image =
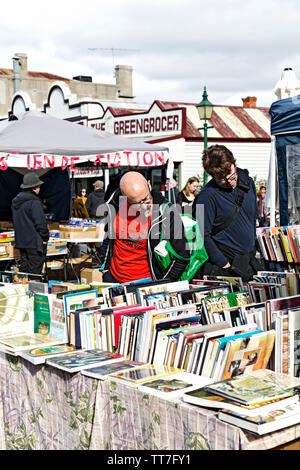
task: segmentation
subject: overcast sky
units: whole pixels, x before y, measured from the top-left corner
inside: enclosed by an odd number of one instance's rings
[[[133,89],[136,101],[150,103],[155,99],[197,103],[202,100],[203,85],[206,85],[210,101],[216,104],[242,105],[241,97],[257,96],[257,106],[269,106],[276,99],[273,90],[285,67],[293,67],[300,80],[300,2],[296,0],[210,0],[76,0],[52,0],[48,2],[37,0],[16,1],[6,2],[0,18],[0,67],[12,68],[12,58],[15,53],[27,53],[29,70],[53,73],[69,78],[78,75],[91,75],[94,82],[114,83],[113,65],[133,65]]]

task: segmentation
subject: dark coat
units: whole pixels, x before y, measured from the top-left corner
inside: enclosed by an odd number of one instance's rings
[[[12,201],[12,210],[13,222],[15,233],[15,246],[19,249],[26,248],[35,249],[38,251],[43,251],[43,242],[47,242],[49,238],[49,232],[41,201],[37,195],[31,190],[21,191]]]
[[[159,191],[152,191],[153,201],[153,210],[150,228],[148,234],[148,260],[153,280],[166,278],[176,282],[180,277],[189,261],[185,261],[174,257],[171,264],[165,272],[162,272],[156,260],[154,253],[154,249],[160,240],[160,234],[163,226],[164,239],[169,240],[176,253],[185,258],[188,259],[190,255],[189,249],[186,240],[180,215],[175,206],[171,204],[166,207],[164,213],[162,214],[164,208],[166,204],[166,200]],[[105,236],[101,251],[101,261],[104,265],[104,270],[108,270],[110,266],[112,257],[115,234],[113,229],[114,223],[114,219],[119,209],[119,198],[121,194],[120,190],[116,190],[115,192],[106,204],[107,209],[106,218]]]
[[[94,218],[98,217],[97,216],[97,209],[100,205],[104,203],[104,198],[105,194],[104,190],[100,189],[93,191],[92,193],[88,195],[87,200],[85,205],[89,215],[89,217]]]

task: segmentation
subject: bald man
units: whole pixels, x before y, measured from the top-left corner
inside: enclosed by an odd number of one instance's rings
[[[104,265],[104,281],[122,283],[147,278],[154,280],[166,278],[172,281],[178,280],[188,261],[175,258],[164,273],[157,263],[154,253],[155,247],[159,244],[161,230],[176,252],[184,258],[189,259],[189,253],[179,212],[174,205],[166,205],[166,200],[159,191],[152,191],[149,184],[142,174],[134,171],[129,171],[122,176],[119,189],[115,191],[106,204],[106,233],[101,252],[102,261]]]

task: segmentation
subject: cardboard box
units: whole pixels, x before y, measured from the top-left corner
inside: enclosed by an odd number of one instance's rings
[[[84,227],[73,226],[67,225],[69,226],[59,226],[60,234],[60,238],[71,239],[91,239],[98,238],[97,231],[97,227],[95,226],[82,226]]]
[[[13,258],[19,258],[20,256],[20,251],[17,249],[12,245],[7,243],[8,244],[4,244],[4,243],[0,245],[0,257]]]
[[[67,243],[58,239],[49,239],[47,247],[47,255],[51,255],[54,254],[56,255],[63,254],[67,253]]]
[[[99,268],[83,268],[80,273],[82,283],[88,284],[93,281],[98,281],[102,282],[102,272],[99,271]]]

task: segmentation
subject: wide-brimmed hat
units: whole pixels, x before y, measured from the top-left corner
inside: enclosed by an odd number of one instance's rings
[[[25,174],[23,178],[23,182],[20,186],[21,189],[30,189],[35,188],[41,186],[44,182],[40,180],[36,173],[32,172],[29,172]]]

